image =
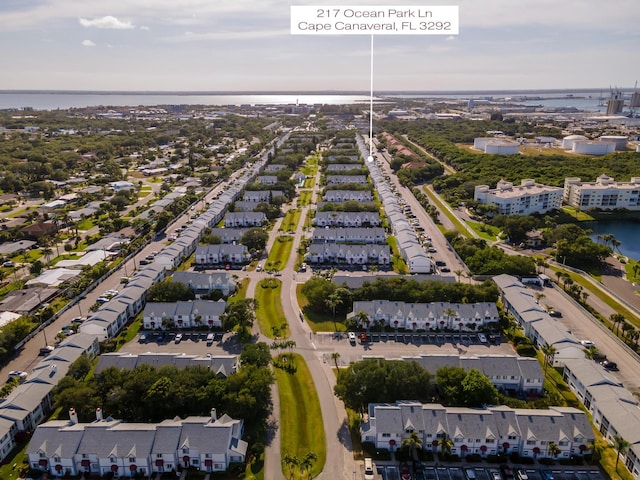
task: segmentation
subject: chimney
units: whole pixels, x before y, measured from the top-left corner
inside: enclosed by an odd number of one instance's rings
[[[73,424],[77,424],[78,422],[78,417],[76,412],[74,408],[70,408],[69,412],[70,422]]]
[[[100,421],[103,420],[103,415],[102,411],[100,407],[96,408],[96,421]]]
[[[211,411],[211,421],[215,422],[217,419],[217,413],[216,408],[212,408]]]

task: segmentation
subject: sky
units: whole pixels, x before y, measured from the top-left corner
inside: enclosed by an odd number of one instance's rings
[[[213,91],[370,91],[371,35],[344,36],[294,35],[290,33],[290,5],[344,6],[459,5],[460,30],[458,35],[375,35],[374,40],[374,91],[510,90],[633,87],[640,74],[640,11],[635,0],[467,0],[418,3],[401,0],[375,3],[371,1],[237,0],[0,0],[0,90]]]

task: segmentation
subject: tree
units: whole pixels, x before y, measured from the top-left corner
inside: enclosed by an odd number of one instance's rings
[[[300,465],[300,460],[297,456],[289,454],[290,453],[285,453],[282,459],[283,464],[289,469],[289,477],[292,479],[296,468]]]
[[[249,364],[261,367],[265,367],[269,365],[271,361],[271,355],[269,346],[263,342],[257,342],[259,343],[245,345],[240,355],[241,364]]]
[[[77,380],[83,380],[86,376],[92,369],[92,363],[87,355],[83,354],[74,361],[70,366],[67,374]]]
[[[304,469],[307,473],[309,479],[313,478],[312,477],[311,471],[314,465],[317,460],[317,454],[313,452],[307,452],[300,463],[301,474]]]
[[[222,322],[224,330],[231,330],[235,328],[241,335],[244,334],[251,329],[255,321],[255,310],[257,307],[257,300],[249,298],[240,300],[234,303],[228,304],[225,312],[222,316]]]
[[[412,431],[409,437],[402,440],[402,448],[408,449],[410,458],[415,458],[416,451],[422,446],[422,440],[415,431]]]
[[[153,285],[148,291],[147,296],[148,296],[147,301],[156,302],[169,302],[186,301],[195,299],[195,293],[186,285],[179,282],[166,281],[162,282],[159,282]]]
[[[325,300],[325,304],[327,308],[331,309],[333,316],[335,317],[337,307],[342,304],[342,299],[338,294],[337,292],[334,292],[328,296]]]
[[[612,439],[614,444],[612,445],[615,450],[617,454],[616,461],[616,472],[617,472],[619,460],[621,454],[625,454],[627,450],[630,445],[631,444],[622,437],[618,435],[614,435]]]
[[[480,407],[489,404],[496,404],[498,401],[498,393],[497,388],[493,385],[488,377],[476,369],[470,369],[467,373],[461,384],[466,406],[471,407]]]
[[[366,411],[368,404],[392,402],[399,398],[409,398],[424,401],[431,399],[430,374],[416,362],[408,362],[399,360],[367,359],[359,362],[350,364],[348,368],[343,370],[337,380],[334,390],[335,394],[344,402],[347,407],[360,412]]]
[[[331,357],[334,362],[338,377],[340,376],[340,372],[338,362],[340,355],[338,352],[333,352],[331,355]]]
[[[541,347],[541,351],[545,357],[544,368],[544,373],[546,377],[547,366],[552,363],[554,358],[557,351],[556,347],[551,344],[545,344]]]
[[[547,454],[555,458],[562,453],[562,451],[560,447],[555,443],[554,442],[550,442],[547,448]]]
[[[455,367],[441,367],[436,372],[436,382],[438,390],[442,399],[443,404],[450,406],[463,406],[465,402],[462,386],[462,382],[466,376],[466,371],[461,367]]]
[[[619,333],[619,325],[625,323],[626,319],[623,315],[619,313],[615,313],[610,316],[610,320],[616,328],[616,335],[620,334]]]
[[[249,251],[254,252],[258,252],[264,250],[266,246],[268,239],[268,232],[264,229],[260,227],[255,227],[249,229],[244,233],[240,239],[240,243],[246,246]]]
[[[446,457],[450,457],[453,446],[453,442],[446,432],[441,434],[437,441],[438,448],[440,446],[440,452]]]

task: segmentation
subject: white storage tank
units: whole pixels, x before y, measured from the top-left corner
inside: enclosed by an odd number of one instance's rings
[[[604,155],[615,151],[616,144],[612,142],[608,142],[592,141],[587,140],[585,141],[578,141],[574,142],[572,150],[573,153],[589,155]]]
[[[615,150],[622,151],[626,150],[628,141],[628,136],[621,136],[605,135],[607,136],[602,136],[598,139],[603,142],[611,142],[615,143]]]
[[[513,141],[503,140],[494,140],[487,143],[485,147],[484,152],[488,154],[497,154],[502,155],[519,154],[519,143]]]
[[[562,148],[565,149],[572,149],[574,144],[574,142],[588,140],[588,138],[582,135],[570,135],[568,136],[563,138],[562,143]]]

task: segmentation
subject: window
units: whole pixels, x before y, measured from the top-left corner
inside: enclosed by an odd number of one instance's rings
[[[111,458],[110,456],[110,462],[115,464],[117,461],[116,457],[112,456]]]
[[[53,457],[55,463],[59,463],[60,461],[60,457],[56,455],[56,456]]]
[[[475,443],[480,443],[481,441],[481,439],[477,438],[476,440],[475,438]]]
[[[189,453],[189,449],[187,448],[183,448],[182,451],[183,454],[187,454]]]
[[[156,458],[162,458],[162,454],[156,454]]]
[[[45,458],[45,453],[41,451],[39,453],[39,458]]]
[[[132,463],[136,463],[136,457],[129,457],[129,462]]]
[[[205,456],[205,458],[211,458],[212,456],[210,453],[206,453]]]
[[[507,438],[510,440],[516,440],[516,436],[514,435],[509,435]]]
[[[568,441],[561,441],[557,444],[560,446],[568,446]]]
[[[495,439],[489,438],[487,438],[486,441],[487,444],[491,444],[495,443]]]
[[[382,438],[388,438],[392,435],[389,433],[382,433]]]
[[[534,445],[536,444],[536,440],[527,440],[527,443],[525,444],[530,445]]]

